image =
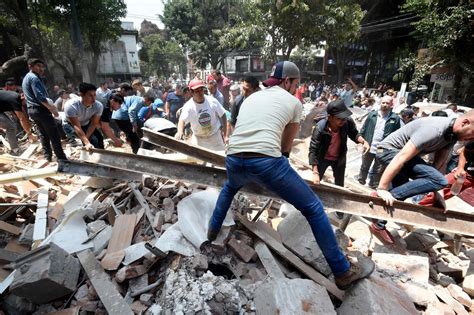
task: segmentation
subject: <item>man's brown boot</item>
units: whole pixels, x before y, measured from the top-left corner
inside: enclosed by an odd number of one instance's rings
[[[350,266],[349,270],[342,275],[335,278],[335,282],[338,288],[342,290],[346,290],[348,289],[359,280],[369,277],[375,269],[375,265],[373,261],[369,258],[365,257],[348,257],[349,263],[350,261]]]

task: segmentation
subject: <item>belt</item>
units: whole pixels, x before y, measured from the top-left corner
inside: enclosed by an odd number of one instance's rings
[[[270,156],[264,154],[252,152],[242,152],[238,153],[232,154],[229,156],[244,158],[270,158]]]

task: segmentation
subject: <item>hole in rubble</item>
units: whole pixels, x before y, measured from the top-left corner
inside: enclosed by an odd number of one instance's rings
[[[222,276],[226,279],[228,280],[233,279],[237,278],[236,277],[232,271],[226,266],[222,264],[216,264],[210,263],[208,266],[208,270],[212,272],[215,276]]]

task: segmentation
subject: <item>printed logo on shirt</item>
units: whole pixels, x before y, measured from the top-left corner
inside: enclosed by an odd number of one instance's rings
[[[211,115],[207,112],[202,112],[200,113],[199,114],[198,121],[201,126],[206,127],[210,126],[211,124]]]

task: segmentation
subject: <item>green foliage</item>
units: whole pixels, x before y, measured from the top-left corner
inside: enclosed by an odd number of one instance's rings
[[[361,8],[355,0],[281,0],[277,1],[265,0],[246,1],[239,13],[243,12],[242,17],[235,19],[236,23],[226,27],[221,43],[221,47],[242,48],[248,46],[253,42],[259,44],[265,57],[270,60],[275,60],[280,51],[284,56],[287,60],[296,46],[320,46],[323,41],[330,42],[339,45],[344,45],[357,36],[359,29],[359,25],[363,15]]]
[[[167,78],[173,73],[181,73],[184,77],[186,74],[186,59],[183,50],[177,41],[173,40],[166,40],[159,34],[151,34],[141,39],[142,47],[139,52],[139,55],[142,62],[143,70],[146,75],[156,75]]]
[[[217,67],[222,60],[223,55],[219,45],[219,40],[222,35],[221,31],[229,21],[229,13],[233,10],[238,10],[238,4],[245,1],[209,0],[171,0],[165,3],[163,13],[160,17],[166,28],[170,33],[171,37],[181,44],[192,56],[195,61],[203,68],[209,62],[213,67]]]
[[[103,50],[103,43],[109,40],[115,40],[121,35],[121,25],[120,18],[125,17],[126,13],[126,5],[120,0],[103,0],[99,1],[91,0],[75,0],[79,26],[84,40],[85,48],[91,51],[97,57]],[[31,3],[31,8],[35,13],[36,21],[43,30],[50,29],[54,32],[68,34],[72,42],[76,42],[77,38],[71,32],[70,22],[72,19],[71,4],[70,0],[39,0],[41,1]]]
[[[474,71],[473,65],[469,61],[473,59],[473,51],[474,47],[472,38],[473,30],[471,21],[473,17],[474,4],[466,0],[406,0],[402,7],[402,11],[416,14],[420,19],[413,23],[415,30],[414,34],[421,42],[423,47],[428,49],[432,60],[427,61],[419,60],[415,57],[407,64],[414,64],[415,70],[414,81],[418,81],[419,77],[428,74],[432,68],[439,66],[450,66],[457,70],[457,74],[468,73],[472,75]]]

